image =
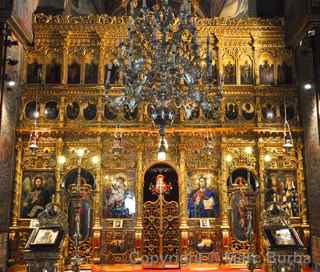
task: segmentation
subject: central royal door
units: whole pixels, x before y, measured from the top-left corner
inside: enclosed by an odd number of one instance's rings
[[[179,267],[179,252],[180,242],[179,219],[179,199],[178,176],[173,168],[165,164],[157,164],[150,168],[145,174],[144,187],[143,223],[143,257],[142,261],[144,267],[170,268]]]

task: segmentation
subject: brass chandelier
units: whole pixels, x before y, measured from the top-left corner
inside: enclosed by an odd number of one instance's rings
[[[216,119],[220,111],[222,96],[222,88],[223,82],[222,77],[216,74],[213,64],[213,54],[211,49],[210,36],[207,37],[207,46],[203,55],[198,41],[197,31],[192,13],[190,0],[184,0],[177,16],[167,0],[159,0],[157,5],[151,9],[147,8],[146,0],[142,0],[142,4],[132,0],[130,4],[130,13],[128,25],[128,39],[120,44],[116,62],[124,79],[124,89],[122,94],[116,97],[111,94],[111,70],[108,70],[105,84],[107,100],[111,102],[112,106],[120,110],[126,108],[133,113],[141,103],[146,103],[148,107],[148,112],[152,120],[160,129],[160,135],[164,136],[166,126],[173,123],[179,110],[182,109],[186,117],[192,116],[193,111],[201,108],[205,115]]]

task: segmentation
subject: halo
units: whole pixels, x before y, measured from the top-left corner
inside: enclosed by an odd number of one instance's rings
[[[242,106],[242,111],[243,111],[247,113],[254,113],[255,110],[253,105],[250,103],[243,103]],[[250,105],[250,108],[248,109],[245,108],[246,105]]]
[[[45,185],[45,180],[43,176],[37,175],[32,179],[32,185],[35,186],[35,183],[36,179],[40,179],[42,181],[42,185]]]
[[[116,179],[121,178],[122,178],[124,182],[126,182],[128,178],[126,177],[128,176],[123,173],[119,173],[115,175],[114,175],[111,180],[114,181],[116,181]]]
[[[196,174],[191,178],[192,182],[192,187],[196,187],[197,189],[199,186],[199,181],[201,178],[205,179],[207,187],[209,188],[213,186],[214,186],[213,178],[215,177],[210,177],[210,174],[208,173],[199,173],[197,174]]]

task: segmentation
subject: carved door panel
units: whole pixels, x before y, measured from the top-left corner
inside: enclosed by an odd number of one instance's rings
[[[144,217],[143,221],[144,229],[144,246],[143,255],[149,257],[144,260],[145,262],[144,267],[166,267],[179,266],[179,231],[179,212],[178,203],[174,201],[167,202],[163,196],[159,196],[158,200],[154,202],[147,201],[144,205]]]
[[[145,177],[144,199],[143,212],[143,263],[144,267],[153,267],[164,268],[179,267],[179,252],[180,242],[179,219],[179,198],[177,176],[176,171],[167,165],[159,164],[148,170]]]

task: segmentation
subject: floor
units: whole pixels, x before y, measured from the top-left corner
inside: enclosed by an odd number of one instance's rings
[[[106,266],[95,266],[91,267],[91,272],[249,272],[249,270],[245,268],[230,268],[218,266],[204,265],[200,266],[198,265],[196,266],[194,265],[177,269],[144,269],[140,266],[120,265],[110,265]],[[303,272],[318,272],[309,268],[305,268]],[[265,271],[261,269],[257,269],[254,271],[259,272],[263,272]],[[86,271],[85,269],[84,272]]]
[[[248,272],[248,270],[243,268],[236,268],[232,269],[224,267],[217,267],[206,265],[208,266],[192,266],[186,267],[179,269],[142,269],[142,266],[125,265],[90,265],[85,268],[81,269],[81,272]],[[16,266],[8,270],[8,272],[25,272],[27,271],[25,266]],[[305,272],[320,272],[315,270],[308,268],[303,270]],[[262,270],[257,268],[256,272],[265,272]],[[65,272],[70,272],[66,270]]]
[[[113,272],[212,272],[220,272],[218,271],[225,272],[247,272],[250,270],[243,268],[236,268],[232,269],[224,267],[218,266],[206,265],[198,266],[200,265],[194,266],[194,265],[186,267],[183,267],[179,269],[152,269],[146,268],[144,270],[141,266],[119,265],[110,265],[106,266],[91,266],[92,272],[106,272],[104,271]],[[263,270],[257,268],[256,272],[263,272]]]

